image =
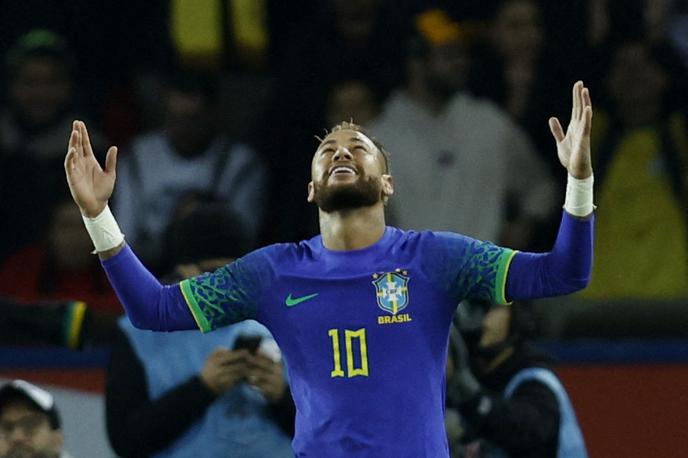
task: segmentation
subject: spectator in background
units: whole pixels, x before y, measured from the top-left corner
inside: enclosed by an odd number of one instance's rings
[[[65,301],[83,301],[93,310],[120,314],[122,310],[118,300],[101,269],[97,258],[91,254],[92,242],[80,222],[81,215],[68,200],[64,199],[53,207],[51,217],[43,225],[45,235],[42,241],[26,245],[9,256],[0,266],[0,294],[26,302]]]
[[[61,175],[56,171],[63,160],[64,151],[63,138],[70,129],[72,121],[76,116],[73,105],[73,90],[76,62],[65,42],[60,36],[45,30],[33,30],[18,39],[6,55],[5,69],[7,73],[6,104],[0,113],[0,189],[1,215],[4,221],[23,222],[19,224],[4,224],[2,230],[2,245],[0,249],[0,257],[7,254],[7,250],[33,240],[43,226],[53,203],[54,190],[62,188]],[[100,136],[96,133],[94,137],[94,144],[101,144]]]
[[[266,171],[262,162],[253,150],[244,144],[232,142],[217,129],[216,108],[217,94],[214,82],[200,74],[180,73],[170,79],[164,92],[165,123],[163,128],[135,139],[128,155],[123,156],[118,175],[119,183],[115,197],[116,213],[129,241],[146,260],[157,262],[161,254],[162,236],[176,209],[183,201],[194,196],[204,195],[216,201],[222,201],[234,212],[250,234],[257,234],[263,221],[265,202]]]
[[[607,88],[610,103],[609,112],[597,114],[592,136],[596,165],[597,204],[607,210],[597,219],[596,248],[593,281],[584,295],[595,299],[626,298],[668,299],[688,297],[688,127],[685,116],[676,108],[677,88],[686,82],[685,71],[678,62],[672,48],[664,44],[652,44],[642,41],[626,41],[616,46],[609,57],[608,82]]]
[[[108,434],[113,450],[129,458],[157,456],[174,457],[190,456],[200,453],[207,457],[239,456],[244,458],[293,457],[289,441],[293,433],[295,409],[284,375],[279,349],[266,328],[254,321],[245,321],[206,335],[191,331],[156,333],[135,329],[127,318],[123,316],[107,373],[106,402]],[[167,280],[174,281],[221,267],[250,249],[250,239],[233,214],[218,206],[193,209],[170,227],[168,250],[177,263],[175,273]]]
[[[533,317],[527,306],[517,303],[506,306],[493,306],[465,301],[460,304],[450,337],[447,386],[447,401],[449,409],[458,409],[463,425],[462,447],[452,443],[452,449],[462,448],[465,457],[492,457],[585,458],[587,454],[583,438],[573,409],[565,389],[552,370],[550,359],[528,344],[534,332]]]
[[[394,190],[398,196],[392,203],[390,215],[393,221],[403,228],[447,230],[463,233],[480,239],[496,241],[521,248],[528,246],[536,222],[549,216],[553,208],[553,183],[524,133],[502,112],[490,103],[474,98],[464,91],[467,82],[470,63],[460,25],[441,10],[428,10],[415,17],[412,37],[408,47],[406,85],[391,96],[385,105],[381,117],[369,127],[376,136],[387,139],[387,146],[392,155],[392,171],[398,184]],[[515,200],[517,213],[505,226],[509,199]]]
[[[15,380],[4,385],[0,389],[0,453],[2,458],[69,458],[68,454],[63,450],[64,438],[61,427],[59,414],[52,395],[48,392],[23,380]]]

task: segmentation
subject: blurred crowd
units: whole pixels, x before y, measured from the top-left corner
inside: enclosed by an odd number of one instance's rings
[[[306,203],[305,190],[317,137],[340,120],[352,120],[369,128],[392,153],[391,171],[397,179],[397,194],[390,206],[390,221],[404,228],[453,230],[520,249],[547,250],[556,233],[565,178],[546,121],[553,115],[566,120],[570,83],[581,78],[591,87],[595,105],[594,147],[598,216],[595,275],[589,298],[675,298],[688,294],[688,232],[686,226],[688,151],[686,79],[688,10],[685,0],[541,2],[531,0],[448,2],[365,0],[279,1],[161,0],[139,5],[103,0],[97,9],[83,2],[3,1],[0,28],[3,91],[0,116],[1,206],[4,222],[0,250],[0,294],[23,300],[72,298],[115,312],[119,308],[89,251],[89,243],[67,194],[61,164],[72,119],[87,120],[99,154],[111,144],[119,145],[118,185],[112,206],[128,241],[158,274],[171,269],[169,232],[174,223],[198,207],[221,207],[236,214],[236,224],[249,234],[250,246],[310,237],[317,232],[316,212]]]
[[[523,250],[548,250],[557,232],[566,180],[548,125],[550,115],[567,121],[572,82],[583,79],[591,90],[595,112],[592,137],[597,215],[594,278],[583,299],[595,301],[673,301],[688,296],[688,0],[583,0],[560,2],[529,0],[433,1],[411,0],[156,0],[141,2],[68,0],[1,0],[0,5],[0,211],[0,303],[4,343],[37,342],[76,347],[118,342],[118,354],[132,365],[150,343],[116,320],[123,311],[105,278],[66,185],[62,164],[73,119],[86,120],[97,155],[113,143],[119,147],[118,179],[111,207],[128,241],[155,273],[171,279],[195,275],[263,244],[307,238],[317,234],[317,211],[305,201],[312,155],[325,131],[343,120],[367,127],[391,153],[391,174],[396,177],[396,193],[389,206],[389,222],[402,228],[450,230]],[[277,392],[258,402],[251,392],[229,403],[255,403],[288,412],[291,407],[279,382]],[[191,362],[175,383],[213,369],[212,358],[235,358],[217,354]],[[251,371],[244,373],[214,393],[186,385],[178,385],[208,403]],[[153,418],[165,414],[149,397],[133,400]],[[127,419],[116,418],[115,442],[128,443]],[[171,438],[161,437],[155,447],[169,446]],[[275,438],[285,434],[275,419]],[[126,391],[111,396],[129,399]]]

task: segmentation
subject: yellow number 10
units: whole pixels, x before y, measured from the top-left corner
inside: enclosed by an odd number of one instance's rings
[[[345,334],[345,339],[347,366],[347,371],[346,376],[350,378],[358,375],[363,376],[368,376],[368,363],[365,327],[355,331],[349,330],[344,330]],[[345,373],[342,369],[340,348],[339,341],[339,329],[329,329],[328,334],[332,340],[333,355],[334,363],[334,368],[331,372],[331,377],[344,377]],[[354,368],[353,342],[353,338],[357,338],[359,342],[360,360],[360,368]]]

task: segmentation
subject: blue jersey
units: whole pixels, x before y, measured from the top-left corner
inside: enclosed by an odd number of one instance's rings
[[[201,331],[209,331],[243,319],[254,318],[268,327],[281,348],[287,364],[291,389],[297,409],[294,451],[298,457],[414,457],[449,457],[444,422],[445,369],[449,326],[456,306],[463,298],[478,298],[505,304],[505,279],[513,251],[455,234],[436,232],[407,232],[387,226],[383,237],[373,245],[362,250],[334,251],[325,248],[320,236],[298,244],[279,244],[260,249],[212,273],[183,281],[180,285],[186,301]]]

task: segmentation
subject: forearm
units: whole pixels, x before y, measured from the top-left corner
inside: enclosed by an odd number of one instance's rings
[[[196,324],[189,310],[178,285],[163,285],[147,270],[129,247],[124,244],[115,255],[108,257],[101,262],[111,284],[124,307],[132,324],[137,328],[164,331],[198,329]]]
[[[203,416],[209,406],[215,399],[215,395],[205,387],[198,377],[194,377],[172,389],[156,400],[149,399],[144,369],[124,335],[120,334],[119,339],[115,345],[107,374],[107,394],[106,398],[108,434],[113,449],[120,455],[132,458],[149,456],[164,449],[184,434],[194,422]]]
[[[592,267],[594,215],[584,218],[574,217],[563,211],[562,220],[557,238],[552,250],[547,253],[536,253],[520,252],[515,255],[510,265],[507,277],[506,294],[508,300],[517,300],[537,298],[567,294],[584,288],[589,283]]]

